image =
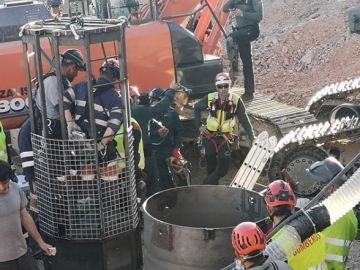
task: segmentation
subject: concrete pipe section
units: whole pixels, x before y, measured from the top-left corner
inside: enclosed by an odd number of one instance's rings
[[[231,245],[231,230],[239,223],[245,221],[258,221],[266,216],[266,210],[261,195],[255,192],[242,189],[223,186],[190,186],[176,188],[157,193],[146,200],[143,205],[144,215],[144,270],[165,270],[174,269],[189,270],[211,269],[217,270],[234,261],[234,252]]]

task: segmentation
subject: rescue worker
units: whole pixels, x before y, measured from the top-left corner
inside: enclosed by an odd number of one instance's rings
[[[277,180],[270,183],[267,187],[266,192],[264,196],[264,202],[265,202],[269,218],[272,222],[271,227],[266,229],[266,234],[270,233],[272,229],[276,227],[280,223],[289,216],[293,214],[295,209],[296,203],[296,199],[293,190],[290,185],[286,182],[282,180]]]
[[[235,270],[238,269],[265,270],[286,270],[291,269],[285,262],[279,261],[271,261],[263,252],[266,247],[266,238],[263,232],[255,223],[251,222],[243,222],[238,225],[233,229],[231,237],[232,241],[232,245],[235,251],[236,259],[236,263]]]
[[[241,96],[244,101],[253,99],[254,95],[255,87],[252,56],[251,42],[257,39],[260,33],[259,24],[263,17],[263,5],[261,0],[230,0],[223,6],[223,11],[227,13],[231,12],[231,15],[235,16],[235,21],[232,26],[233,31],[230,36],[238,46],[238,50],[243,64],[244,81],[245,93]],[[236,65],[231,66],[236,73],[237,71],[237,61],[235,61]]]
[[[171,105],[166,112],[158,115],[151,120],[151,134],[152,144],[154,147],[157,163],[159,176],[159,185],[161,190],[165,190],[175,186],[169,171],[168,160],[171,156],[178,160],[182,158],[180,151],[182,145],[183,135],[183,128],[182,123],[180,120],[179,113]],[[154,88],[149,94],[152,103],[160,101],[165,92],[166,91],[160,88]]]
[[[37,270],[38,268],[37,264],[33,257],[29,254],[27,245],[23,236],[22,227],[23,226],[36,242],[41,250],[48,256],[52,256],[56,255],[56,249],[45,242],[36,227],[32,218],[26,209],[27,201],[26,197],[24,193],[17,184],[11,181],[13,173],[11,167],[7,162],[0,160],[0,199],[1,203],[0,212],[0,236],[1,240],[0,249],[0,270]]]
[[[345,215],[329,227],[321,232],[324,238],[325,244],[325,262],[328,270],[336,270],[347,269],[346,264],[352,241],[356,239],[358,226],[358,222],[355,214],[353,210],[352,210]],[[329,157],[322,161],[317,162],[311,165],[309,169],[306,170],[305,175],[315,183],[318,188],[315,195],[321,191],[338,173],[344,169],[341,163],[333,157]],[[342,181],[338,184],[333,186],[325,196],[327,197],[346,181],[346,176],[343,176]],[[320,250],[322,247],[318,247]]]
[[[60,6],[62,5],[62,0],[47,0],[47,4],[50,9],[50,12],[54,19],[57,20],[60,18],[61,14],[61,10]]]
[[[207,164],[207,177],[204,183],[206,184],[217,185],[220,178],[226,175],[228,170],[231,156],[230,144],[233,140],[233,133],[236,123],[236,117],[244,129],[250,140],[254,141],[254,132],[246,112],[245,107],[240,97],[233,93],[229,93],[229,89],[231,84],[231,80],[228,73],[220,73],[216,75],[215,84],[218,91],[209,94],[196,103],[194,108],[195,118],[195,125],[199,130],[203,145],[205,149],[205,156]],[[211,110],[210,111],[206,121],[206,125],[201,125],[201,112],[207,109]]]
[[[137,105],[132,108],[132,115],[138,122],[142,130],[144,146],[145,164],[145,168],[144,170],[147,176],[147,195],[149,196],[153,194],[158,191],[158,176],[156,160],[155,154],[152,147],[150,138],[149,125],[149,121],[158,115],[167,111],[170,105],[174,103],[177,108],[183,107],[186,103],[188,98],[188,94],[187,90],[183,86],[176,84],[172,84],[169,89],[166,90],[164,95],[160,102],[159,102],[153,106],[147,105]]]
[[[145,197],[145,193],[144,195],[146,185],[144,179],[142,171],[145,167],[144,144],[143,146],[142,132],[141,128],[137,121],[132,116],[131,120],[133,140],[133,151],[134,155],[135,175],[136,180],[137,184],[137,193],[142,201]],[[116,148],[120,158],[119,163],[121,164],[119,165],[120,173],[125,167],[125,143],[124,128],[122,123],[120,128],[115,137]],[[130,100],[131,106],[135,106],[138,102],[138,99],[140,95],[137,87],[129,86]]]
[[[113,141],[114,136],[118,131],[122,122],[121,99],[118,93],[114,88],[114,82],[120,78],[120,70],[118,61],[115,59],[109,59],[104,62],[100,68],[100,77],[94,83],[93,95],[95,116],[96,132],[96,137],[99,156],[99,161],[102,167],[101,176],[103,180],[116,180],[118,177],[117,164],[115,160],[117,157],[117,153],[115,145]],[[82,82],[73,89],[69,87],[64,95],[64,102],[65,116],[67,123],[69,139],[73,132],[81,130],[85,134],[87,138],[91,138],[89,122],[88,99],[87,82]],[[95,171],[88,170],[84,170],[83,177],[93,178],[95,175]]]
[[[45,100],[47,117],[48,125],[48,138],[55,139],[61,139],[60,115],[59,112],[59,98],[57,80],[55,72],[51,72],[46,74],[44,80],[43,79],[45,94]],[[85,67],[82,54],[79,50],[75,49],[68,49],[62,54],[61,65],[61,72],[64,91],[65,91],[71,88],[71,83],[76,76],[78,75],[78,71],[84,71]],[[40,97],[39,88],[35,93],[35,117],[36,133],[42,135],[42,119],[41,121],[42,107]]]
[[[0,122],[0,160],[3,160],[9,162],[8,149],[6,134],[1,121]]]
[[[269,218],[272,222],[266,227],[261,228],[268,234],[281,222],[294,213],[297,202],[292,188],[288,183],[282,180],[276,180],[269,184],[264,195],[264,201],[266,205]],[[316,269],[324,269],[324,249],[318,251],[316,248],[316,243],[324,243],[321,234],[317,233],[305,240],[296,250],[291,256],[287,258],[289,266],[293,269],[297,270]],[[276,238],[278,234],[275,234],[272,239]]]
[[[19,132],[18,139],[18,143],[21,161],[22,168],[25,179],[29,184],[30,190],[30,209],[33,211],[38,212],[37,205],[36,186],[36,182],[34,168],[33,152],[31,140],[31,123],[29,118],[22,125]]]

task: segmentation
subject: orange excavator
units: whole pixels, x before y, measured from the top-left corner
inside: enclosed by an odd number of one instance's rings
[[[179,0],[158,0],[143,4],[135,0],[122,0],[90,3],[85,0],[82,4],[84,15],[92,15],[89,7],[94,6],[95,14],[101,17],[112,17],[111,14],[122,14],[131,18],[131,23],[126,32],[127,56],[127,64],[130,84],[138,86],[142,94],[146,94],[153,87],[167,87],[174,81],[181,83],[192,89],[193,97],[200,96],[210,91],[214,90],[213,79],[217,73],[223,70],[222,60],[219,56],[221,49],[218,43],[228,16],[221,9],[227,0],[191,0],[187,1]],[[0,120],[6,129],[18,128],[28,116],[27,92],[23,56],[23,49],[19,35],[20,27],[32,21],[40,21],[52,18],[49,9],[44,3],[31,0],[9,1],[0,2]],[[114,53],[114,44],[105,44],[92,48],[101,59]],[[79,5],[73,10],[73,2],[64,3],[64,13],[70,15],[79,14]],[[45,48],[43,56],[49,64],[46,72],[50,71],[52,65]],[[31,61],[34,55],[28,55]],[[35,71],[30,71],[33,75]]]

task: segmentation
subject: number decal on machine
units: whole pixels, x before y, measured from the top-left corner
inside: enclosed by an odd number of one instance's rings
[[[25,107],[28,107],[28,98],[25,100],[19,97],[8,100],[0,100],[0,113],[7,113],[11,111],[16,112],[22,111]]]

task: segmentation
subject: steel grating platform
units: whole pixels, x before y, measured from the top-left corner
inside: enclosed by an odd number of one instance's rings
[[[256,127],[255,130],[269,130],[271,135],[276,135],[279,139],[295,128],[314,123],[317,121],[314,115],[304,109],[281,103],[271,99],[270,98],[259,93],[255,93],[253,100],[244,102],[246,109],[251,121],[254,124],[261,125],[264,127]],[[193,138],[197,136],[193,123],[194,115],[193,107],[196,102],[196,99],[182,111],[181,118],[185,127],[186,138]],[[240,95],[244,92],[243,88],[234,87],[231,91]],[[203,119],[207,118],[207,112],[203,112]]]

